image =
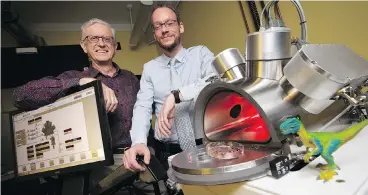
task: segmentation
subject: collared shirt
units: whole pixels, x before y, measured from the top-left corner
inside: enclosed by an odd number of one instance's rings
[[[136,100],[136,95],[139,89],[139,81],[133,73],[129,71],[121,69],[114,63],[114,66],[117,71],[112,77],[103,75],[103,74],[91,66],[87,69],[81,72],[79,71],[67,71],[55,77],[45,77],[38,80],[31,81],[15,89],[13,93],[13,103],[16,107],[26,109],[35,109],[45,105],[49,104],[66,95],[69,89],[79,85],[79,80],[86,77],[91,78],[95,78],[99,80],[114,91],[115,94],[118,101],[117,109],[112,113],[107,113],[112,139],[112,144],[114,148],[119,147],[128,147],[131,145],[131,141],[129,131],[131,128],[131,121],[134,104]]]
[[[171,92],[170,73],[170,60],[173,60],[162,53],[162,55],[150,61],[144,65],[143,71],[140,83],[140,89],[137,96],[137,100],[134,107],[133,114],[131,134],[132,141],[132,145],[139,143],[147,143],[147,137],[150,127],[150,121],[152,117],[152,104],[155,103],[154,110],[157,117],[167,97]],[[212,65],[214,57],[213,53],[205,46],[195,46],[187,49],[182,48],[174,58],[176,62],[174,65],[184,87],[179,88],[179,89],[184,101],[190,101],[194,100],[201,90],[208,84],[206,81],[209,77],[215,75],[215,70]],[[171,137],[162,139],[157,137],[158,124],[156,121],[155,129],[155,138],[159,140],[171,142],[177,142],[177,138],[175,126],[171,129]]]

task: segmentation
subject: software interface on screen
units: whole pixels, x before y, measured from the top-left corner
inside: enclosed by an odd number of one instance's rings
[[[13,116],[13,126],[16,151],[16,158],[18,171],[18,175],[22,176],[84,164],[105,160],[103,145],[94,88],[91,87],[65,97],[51,104],[34,111],[24,112]]]

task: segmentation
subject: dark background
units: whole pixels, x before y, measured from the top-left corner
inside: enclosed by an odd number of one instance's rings
[[[84,67],[88,67],[89,63],[88,56],[83,51],[80,45],[66,45],[62,46],[47,46],[37,47],[38,53],[20,54],[16,54],[16,48],[1,48],[1,87],[3,89],[16,87],[24,84],[29,81],[41,78],[47,76],[56,76],[65,71],[72,70],[77,70],[82,71]],[[139,80],[141,75],[136,75]],[[120,43],[118,46],[118,51],[120,48]]]

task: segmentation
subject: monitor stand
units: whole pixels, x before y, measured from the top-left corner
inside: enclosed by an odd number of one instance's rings
[[[89,193],[89,172],[80,172],[82,173],[77,173],[69,175],[63,176],[62,181],[61,195],[88,195]]]

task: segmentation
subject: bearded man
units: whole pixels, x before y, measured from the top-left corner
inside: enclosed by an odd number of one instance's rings
[[[130,133],[132,140],[132,145],[129,149],[125,151],[123,159],[125,168],[134,171],[145,171],[144,167],[137,163],[136,158],[137,155],[142,155],[146,164],[150,163],[150,152],[147,146],[147,137],[150,127],[150,121],[152,117],[153,108],[157,118],[155,124],[154,132],[155,143],[154,147],[155,155],[166,169],[168,169],[167,157],[181,152],[189,147],[202,144],[202,137],[194,136],[192,125],[193,115],[193,106],[187,107],[192,105],[200,91],[208,84],[207,79],[216,75],[212,63],[214,55],[206,46],[196,46],[185,49],[182,45],[181,36],[184,32],[184,25],[180,20],[179,14],[175,9],[168,5],[154,5],[151,17],[154,37],[162,53],[163,54],[145,64],[143,70],[140,82],[140,89],[137,95],[137,100],[134,106],[133,111],[132,127]],[[177,121],[183,122],[187,118],[191,119],[178,126]],[[182,107],[179,112],[180,105]]]

